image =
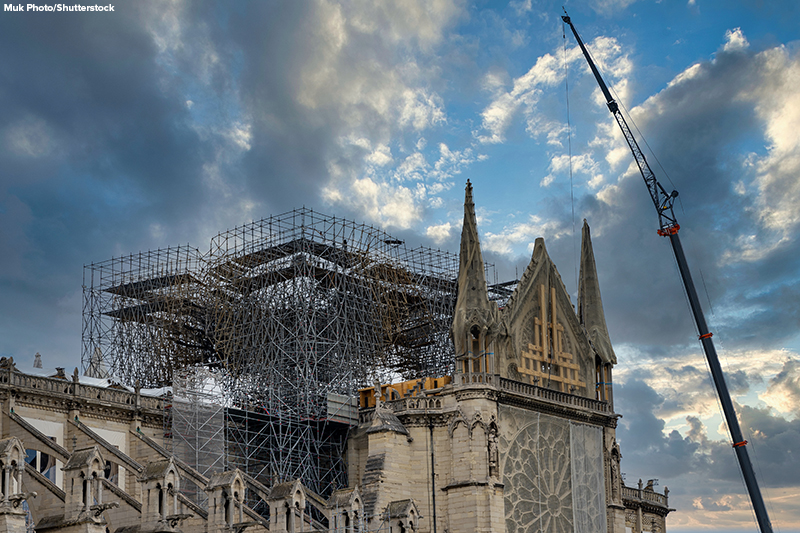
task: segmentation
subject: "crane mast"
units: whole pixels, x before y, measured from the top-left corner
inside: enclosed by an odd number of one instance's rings
[[[566,11],[562,18],[563,22],[569,25],[606,100],[607,105],[617,122],[629,146],[649,192],[659,218],[658,234],[669,238],[679,269],[699,335],[731,436],[732,442],[756,516],[761,533],[772,533],[772,528],[746,447],[747,443],[743,436],[712,339],[691,275],[678,233],[680,228],[673,211],[674,200],[678,195],[677,191],[667,192],[658,181],[648,163],[617,104],[600,74]]]

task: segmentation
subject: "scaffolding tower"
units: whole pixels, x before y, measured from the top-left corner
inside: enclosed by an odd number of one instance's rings
[[[207,254],[186,246],[142,253],[84,267],[83,367],[100,366],[124,382],[150,388],[171,385],[187,369],[201,367],[214,376],[219,405],[224,406],[225,466],[241,469],[266,485],[295,478],[324,496],[347,484],[342,452],[349,427],[357,423],[356,389],[381,381],[450,375],[455,358],[449,332],[456,299],[458,256],[424,247],[413,248],[377,228],[303,208],[235,228],[213,237]],[[194,443],[203,431],[200,417],[191,418],[191,401],[203,403],[199,394],[184,405],[175,397],[171,414],[173,449],[181,453],[177,442]]]
[[[174,375],[172,401],[169,407],[171,422],[171,450],[174,455],[203,475],[210,478],[213,473],[229,470],[225,418],[225,409],[218,391],[215,376],[208,369],[201,366],[195,366],[175,370]],[[207,503],[207,494],[188,483],[183,489],[183,493],[199,505],[205,508]]]

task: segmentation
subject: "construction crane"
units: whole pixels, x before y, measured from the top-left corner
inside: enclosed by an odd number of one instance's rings
[[[747,443],[743,436],[718,358],[692,278],[679,236],[679,227],[673,211],[673,203],[679,192],[667,193],[663,186],[657,180],[619,108],[618,103],[614,100],[566,11],[562,21],[569,25],[606,100],[607,106],[615,118],[629,146],[640,171],[657,212],[659,220],[658,234],[669,238],[699,334],[732,439],[734,448],[756,516],[758,524],[762,533],[772,533],[772,528],[746,447]]]

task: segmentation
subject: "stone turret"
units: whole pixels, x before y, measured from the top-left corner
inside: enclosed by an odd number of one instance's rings
[[[180,476],[172,458],[150,461],[145,468],[139,480],[141,484],[142,494],[141,532],[175,532],[180,533],[181,530],[177,527],[180,522],[192,516],[188,514],[179,514],[179,505],[178,496],[180,489]]]
[[[57,530],[61,533],[104,533],[107,529],[107,521],[103,515],[104,511],[120,506],[117,502],[103,503],[103,479],[105,462],[96,445],[94,446],[75,450],[64,467],[65,498],[64,513],[60,515],[45,517],[36,524],[36,531],[50,531]]]
[[[25,469],[25,449],[21,441],[15,437],[0,440],[0,483],[2,490],[0,496],[0,533],[22,533],[26,531],[26,513],[21,504],[31,497],[35,497],[36,493],[24,493],[22,486],[22,476]]]
[[[458,285],[458,295],[454,313],[452,333],[456,354],[456,374],[463,374],[455,379],[457,384],[482,383],[489,377],[496,374],[493,343],[501,323],[497,305],[489,301],[484,267],[478,234],[476,217],[472,194],[472,185],[467,180],[464,208],[464,218],[461,239]]]
[[[328,509],[330,513],[331,530],[336,531],[350,531],[359,525],[360,517],[363,517],[363,505],[358,487],[354,487],[346,489],[340,489],[333,492],[328,502]]]
[[[591,240],[589,224],[584,220],[582,232],[582,239],[579,286],[577,301],[577,312],[579,320],[586,333],[595,354],[598,379],[597,389],[599,394],[599,399],[613,403],[611,371],[612,367],[617,361],[609,336],[605,319]]]
[[[305,489],[298,479],[277,484],[273,486],[268,497],[268,501],[270,508],[270,525],[269,532],[274,533],[292,533],[301,531],[304,526],[303,519],[306,507],[306,496]]]
[[[205,490],[209,498],[208,533],[234,530],[236,526],[244,523],[244,508],[245,484],[243,476],[240,470],[235,470],[216,473],[212,475]],[[280,531],[278,528],[273,531]]]

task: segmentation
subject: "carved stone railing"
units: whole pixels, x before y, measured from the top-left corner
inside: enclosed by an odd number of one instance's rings
[[[432,410],[441,409],[443,404],[441,398],[435,397],[409,397],[385,402],[385,405],[395,412],[410,410]]]
[[[639,489],[625,486],[622,486],[622,496],[623,500],[636,501],[645,501],[664,507],[668,507],[668,498],[666,495],[657,493],[650,490]]]
[[[468,372],[466,373],[458,372],[452,382],[456,385],[461,385],[465,386],[472,385],[497,385],[498,376],[494,374],[483,372]]]
[[[663,495],[655,492],[647,491],[642,491],[642,499],[664,506],[667,506],[667,498]]]
[[[383,402],[384,406],[396,413],[407,411],[440,411],[443,407],[444,403],[441,397],[433,396],[428,397],[420,396],[412,396]],[[368,423],[372,421],[374,416],[374,407],[372,408],[360,408],[358,416],[360,425]]]
[[[374,417],[374,408],[363,408],[359,410],[359,415],[358,413],[359,421],[359,425],[363,425],[368,423],[372,421]]]
[[[504,378],[500,378],[500,387],[502,390],[529,397],[540,398],[546,400],[581,408],[606,413],[612,413],[611,406],[606,402],[541,387]]]
[[[82,399],[97,401],[123,407],[134,408],[137,404],[137,393],[125,390],[106,388],[83,384],[67,379],[51,378],[26,374],[10,370],[1,370],[0,375],[0,386],[9,386],[21,389],[26,389],[50,395],[66,395]],[[144,396],[139,395],[139,406],[143,409],[160,410],[164,409],[164,400],[160,398]]]

